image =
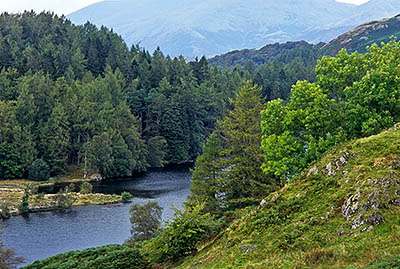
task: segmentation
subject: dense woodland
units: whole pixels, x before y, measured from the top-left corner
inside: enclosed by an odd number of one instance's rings
[[[99,173],[106,178],[126,177],[151,167],[161,167],[167,163],[180,163],[197,160],[193,173],[191,194],[183,212],[178,210],[171,222],[161,231],[154,233],[157,237],[129,250],[115,248],[116,254],[111,263],[122,261],[119,257],[121,250],[137,258],[141,266],[173,261],[196,251],[198,243],[225,227],[227,219],[222,216],[231,216],[236,209],[257,204],[265,197],[299,175],[332,147],[349,140],[376,134],[400,121],[400,42],[392,41],[383,46],[372,45],[365,54],[341,52],[336,57],[324,57],[315,64],[321,56],[311,51],[293,50],[260,65],[251,62],[222,71],[219,67],[210,67],[205,57],[188,62],[183,57],[173,58],[163,55],[160,49],[151,54],[136,45],[129,49],[118,35],[103,27],[99,29],[89,23],[82,26],[74,26],[67,20],[48,13],[27,12],[19,15],[1,14],[0,19],[0,179],[29,177],[35,180],[35,170],[48,171],[51,176],[61,175],[69,165],[81,165],[86,173]],[[60,259],[76,259],[74,254],[55,258]]]
[[[84,173],[97,172],[107,178],[130,176],[136,172],[144,171],[149,167],[160,167],[167,163],[180,163],[194,160],[200,154],[205,140],[215,128],[217,120],[222,119],[230,107],[228,100],[234,97],[243,80],[252,79],[263,88],[263,95],[270,99],[279,97],[286,100],[292,83],[299,79],[314,79],[313,67],[314,57],[300,53],[296,55],[286,54],[278,60],[257,67],[251,63],[225,71],[209,66],[205,57],[188,62],[183,57],[173,58],[166,56],[158,49],[152,54],[136,46],[128,49],[121,37],[104,27],[98,29],[90,23],[76,27],[63,17],[47,13],[26,12],[18,15],[2,14],[0,18],[0,107],[1,132],[0,137],[0,179],[28,177],[29,169],[38,158],[43,165],[48,165],[52,176],[61,175],[70,164],[84,164]]]

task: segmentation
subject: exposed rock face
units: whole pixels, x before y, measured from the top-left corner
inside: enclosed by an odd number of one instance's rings
[[[341,156],[333,161],[328,163],[325,169],[325,173],[329,176],[331,177],[336,175],[336,173],[342,169],[348,162],[349,158],[350,160],[351,155],[349,152],[345,151]]]
[[[369,183],[369,187],[364,187],[363,191],[358,187],[356,193],[349,195],[342,207],[341,210],[343,216],[347,221],[351,221],[351,229],[354,230],[366,225],[367,227],[362,229],[362,231],[367,231],[384,222],[385,218],[379,210],[383,209],[385,204],[391,204],[396,206],[400,206],[400,197],[392,199],[394,194],[400,196],[400,191],[393,192],[393,187],[400,184],[397,178],[397,174],[394,173],[390,176],[377,179],[369,179],[361,184],[363,186]]]

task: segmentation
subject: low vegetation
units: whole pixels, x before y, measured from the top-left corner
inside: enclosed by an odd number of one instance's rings
[[[83,251],[74,251],[52,257],[42,261],[38,261],[30,265],[22,267],[26,269],[57,269],[61,268],[66,269],[90,269],[95,268],[102,269],[115,268],[134,269],[149,268],[147,263],[137,248],[132,248],[126,245],[109,245],[109,246],[87,249]]]
[[[371,265],[371,268],[384,268],[389,265],[399,265],[400,249],[399,209],[400,204],[400,131],[399,126],[381,134],[349,142],[332,150],[300,176],[286,185],[280,190],[271,194],[258,205],[235,212],[231,217],[235,220],[214,239],[200,246],[197,255],[187,259],[178,267],[183,268],[197,267],[202,268],[276,268],[280,267],[297,268],[306,266],[313,267],[341,267],[352,266],[359,267]]]

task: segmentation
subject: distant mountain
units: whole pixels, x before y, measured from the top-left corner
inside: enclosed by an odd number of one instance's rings
[[[297,42],[291,42],[270,44],[265,46],[260,49],[251,49],[237,50],[229,52],[225,54],[219,55],[209,59],[208,61],[210,65],[217,66],[225,68],[229,68],[238,65],[245,65],[249,61],[251,61],[257,65],[263,64],[267,62],[278,58],[281,62],[285,62],[285,60],[280,58],[287,56],[291,53],[295,53],[300,54],[302,53],[319,54],[319,49],[326,43],[321,43],[317,45],[310,44],[304,41],[299,41]]]
[[[400,37],[400,15],[387,19],[365,23],[341,35],[327,44],[322,47],[323,54],[333,55],[337,54],[341,49],[346,48],[350,52],[357,51],[361,52],[365,52],[365,47],[371,45],[374,43],[380,44],[382,42],[388,42],[392,36]]]
[[[67,17],[77,24],[82,24],[89,21],[99,26],[103,25],[112,28],[124,38],[128,45],[138,44],[151,51],[159,46],[166,54],[192,57],[205,55],[212,56],[234,50],[246,48],[259,48],[264,45],[279,42],[302,40],[314,43],[322,41],[326,42],[349,30],[363,22],[388,16],[393,16],[400,12],[400,0],[372,0],[366,4],[358,6],[336,2],[335,0],[250,0],[246,1],[238,0],[190,0],[186,1],[170,0],[117,0],[100,2],[77,11]]]

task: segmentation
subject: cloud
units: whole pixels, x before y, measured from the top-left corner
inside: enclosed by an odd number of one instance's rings
[[[354,4],[359,5],[367,2],[370,0],[336,0],[337,2],[341,2]]]

